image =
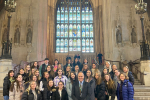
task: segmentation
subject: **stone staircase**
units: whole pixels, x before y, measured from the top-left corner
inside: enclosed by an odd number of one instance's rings
[[[150,100],[150,87],[149,87],[142,85],[134,85],[134,100]]]

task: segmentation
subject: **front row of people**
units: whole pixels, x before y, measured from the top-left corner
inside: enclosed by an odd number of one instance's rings
[[[49,75],[48,72],[44,72],[44,77],[39,83],[36,75],[31,76],[31,80],[28,84],[24,84],[22,75],[18,73],[16,80],[14,80],[13,75],[14,77],[14,73],[11,69],[8,73],[8,77],[4,80],[6,81],[7,79],[8,84],[5,85],[11,84],[10,86],[10,90],[6,88],[7,86],[4,85],[4,94],[9,94],[9,97],[7,96],[3,97],[5,98],[10,98],[8,99],[11,100],[116,100],[118,97],[118,100],[133,100],[134,92],[133,86],[131,82],[129,80],[125,73],[120,73],[119,75],[117,74],[118,70],[115,71],[115,75],[118,75],[117,80],[117,86],[115,83],[111,78],[111,77],[108,73],[104,74],[104,80],[101,76],[100,70],[96,70],[95,73],[94,77],[92,77],[92,71],[88,69],[85,76],[83,72],[79,72],[77,76],[74,72],[70,72],[70,76],[67,81],[67,79],[62,79],[66,76],[62,76],[62,70],[58,70],[58,78],[53,80],[49,79]],[[54,80],[58,82],[57,87],[54,83]]]

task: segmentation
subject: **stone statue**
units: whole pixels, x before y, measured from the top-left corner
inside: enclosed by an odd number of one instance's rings
[[[146,40],[150,41],[150,34],[149,29],[147,29],[146,36]]]
[[[20,43],[20,33],[19,28],[17,28],[15,34],[14,39],[14,43]]]
[[[120,28],[118,28],[116,34],[116,41],[117,43],[121,43],[122,41],[122,33]]]
[[[137,43],[137,36],[134,28],[132,28],[131,37],[131,42],[133,43]]]
[[[7,42],[7,28],[5,28],[3,33],[2,42]]]
[[[27,36],[26,43],[32,43],[32,32],[30,27],[28,30]]]

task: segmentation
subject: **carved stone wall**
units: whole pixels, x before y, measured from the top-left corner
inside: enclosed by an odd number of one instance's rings
[[[135,0],[90,0],[91,4],[92,4],[94,21],[94,31],[95,35],[94,36],[95,52],[92,54],[83,54],[80,52],[76,53],[72,53],[60,54],[55,53],[55,26],[56,10],[56,6],[57,0],[39,0],[37,3],[37,0],[26,0],[25,2],[21,0],[16,0],[17,4],[16,12],[13,12],[10,24],[10,40],[12,37],[13,44],[12,55],[13,59],[13,63],[19,64],[21,60],[26,61],[28,61],[43,60],[46,56],[49,57],[51,63],[53,62],[55,58],[59,58],[61,63],[65,63],[65,57],[68,55],[72,56],[76,54],[80,54],[82,58],[88,58],[89,62],[100,52],[105,56],[103,57],[109,60],[122,60],[120,59],[128,60],[132,60],[139,59],[140,57],[140,50],[139,41],[142,40],[142,35],[140,17],[139,15],[135,14],[135,12],[134,5],[138,2]],[[0,13],[0,42],[1,42],[2,42],[2,35],[5,28],[7,28],[7,13],[6,13],[3,8]],[[121,26],[122,32],[122,41],[121,45],[116,44],[116,29],[117,25]],[[14,34],[17,27],[19,28],[20,34],[20,42],[18,46],[14,46]],[[30,27],[32,30],[32,41],[31,45],[27,45],[26,43],[27,29]],[[136,45],[131,43],[131,38],[132,26],[134,26],[135,27],[135,31],[137,35],[137,41]],[[148,14],[144,14],[145,18],[145,32],[146,35],[146,29],[150,29],[149,19],[147,15]],[[1,53],[1,49],[2,45],[0,44],[0,55]],[[131,11],[131,7],[132,5],[133,9]],[[28,20],[29,24],[26,24]],[[132,21],[132,24],[128,23]]]

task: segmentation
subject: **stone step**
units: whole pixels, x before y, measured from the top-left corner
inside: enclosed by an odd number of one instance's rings
[[[134,96],[134,100],[150,100],[150,96]]]
[[[134,83],[134,85],[141,85],[141,83]]]
[[[147,87],[143,85],[134,85],[134,90],[135,94],[137,92],[150,92],[150,87]]]
[[[142,92],[135,92],[134,96],[150,96],[150,92],[144,92],[140,91]]]

